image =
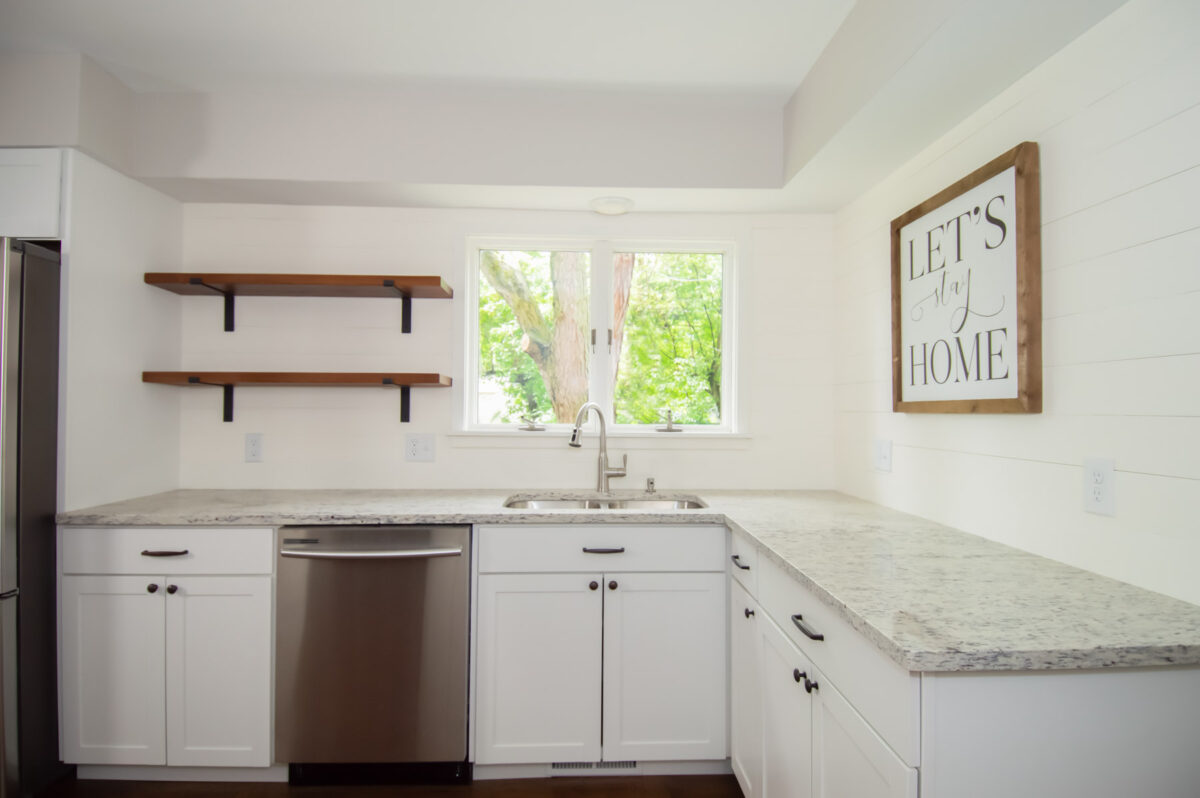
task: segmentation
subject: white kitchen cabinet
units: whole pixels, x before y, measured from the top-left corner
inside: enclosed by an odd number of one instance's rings
[[[725,710],[726,646],[724,623],[726,600],[724,573],[604,573],[603,761],[721,759],[726,756]]]
[[[491,574],[479,576],[477,645],[479,658],[476,713],[477,763],[504,764],[528,762],[599,761],[600,757],[602,599],[599,574]]]
[[[715,760],[726,758],[726,605],[724,529],[718,527],[573,526],[481,527],[477,633],[476,764],[620,761]],[[680,561],[697,570],[677,573]]]
[[[164,764],[166,760],[165,713],[165,601],[161,578],[104,576],[64,576],[61,583],[62,759],[70,763],[116,764]],[[148,585],[157,585],[155,594],[147,591]]]
[[[812,696],[804,689],[804,679],[813,677],[812,666],[783,633],[767,617],[760,617],[756,623],[761,649],[762,726],[763,752],[761,798],[810,798],[813,794],[813,724]]]
[[[60,212],[63,165],[63,150],[55,148],[0,148],[0,236],[40,239],[56,239],[61,237]]]
[[[832,683],[828,683],[819,669],[814,675],[818,685],[813,688],[813,798],[918,798],[918,776],[916,768],[908,767],[846,700]]]
[[[763,708],[760,670],[761,646],[757,624],[757,617],[761,611],[757,603],[738,581],[730,581],[730,763],[745,798],[762,798],[763,734]]]
[[[271,673],[271,578],[266,576],[207,577],[169,577],[168,583],[179,590],[166,598],[167,763],[173,765],[265,766],[269,764]]]
[[[270,762],[271,660],[271,575],[196,575],[265,567],[273,547],[271,530],[223,530],[211,540],[202,540],[210,530],[165,530],[157,538],[151,530],[70,530],[62,533],[63,569],[61,583],[62,760],[75,764],[227,766],[268,766]],[[244,560],[235,556],[248,550],[251,556]]]

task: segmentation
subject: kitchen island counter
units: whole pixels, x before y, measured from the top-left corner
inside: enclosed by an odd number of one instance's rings
[[[699,491],[709,508],[688,510],[539,510],[503,508],[510,491],[268,490],[179,490],[59,514],[58,524],[74,526],[279,526],[293,524],[569,524],[720,523],[749,536],[761,552],[809,589],[904,669],[918,672],[1061,670],[1200,665],[1200,607],[836,492],[820,491]],[[678,494],[664,491],[657,495],[667,499]],[[615,491],[616,496],[645,495]]]

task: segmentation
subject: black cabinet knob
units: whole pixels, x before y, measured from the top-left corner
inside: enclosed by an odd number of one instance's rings
[[[804,680],[804,686],[807,693],[811,694],[815,690],[819,689],[819,684],[815,681],[811,681],[806,677]]]
[[[803,680],[807,680],[807,673],[798,669],[793,669],[793,676],[794,680],[798,683]]]
[[[617,589],[618,585],[617,581],[613,580],[611,580],[608,584],[608,589],[613,590]]]
[[[754,611],[748,608],[747,607],[744,611],[744,613],[746,618],[749,618],[755,615]]]
[[[589,588],[594,591],[598,589],[599,585],[599,583],[598,582],[593,580],[589,584]]]
[[[151,584],[147,585],[147,592],[152,594],[156,592],[159,588],[158,584]]]
[[[168,585],[167,590],[168,594],[175,594],[179,589],[177,585]]]

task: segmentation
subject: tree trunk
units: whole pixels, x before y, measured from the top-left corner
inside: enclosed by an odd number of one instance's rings
[[[561,423],[571,423],[580,408],[588,399],[588,263],[584,252],[551,252],[551,279],[553,287],[553,325],[550,363],[544,374],[556,420]]]
[[[613,299],[614,317],[612,362],[612,383],[614,390],[618,382],[621,352],[623,344],[624,326],[631,295],[631,288],[635,257],[634,253],[616,253],[614,257],[613,282]]]
[[[521,347],[532,359],[545,383],[556,421],[562,423],[572,423],[579,408],[588,399],[587,338],[588,322],[587,259],[584,252],[552,252],[550,260],[551,280],[553,290],[552,319],[546,319],[523,275],[516,269],[504,263],[494,252],[484,251],[481,255],[480,269],[484,277],[511,308],[523,332]]]

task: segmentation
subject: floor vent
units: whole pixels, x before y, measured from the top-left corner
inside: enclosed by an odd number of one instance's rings
[[[590,775],[634,775],[640,772],[637,761],[617,761],[615,762],[563,762],[551,763],[550,768],[551,775],[571,775],[575,776]]]

